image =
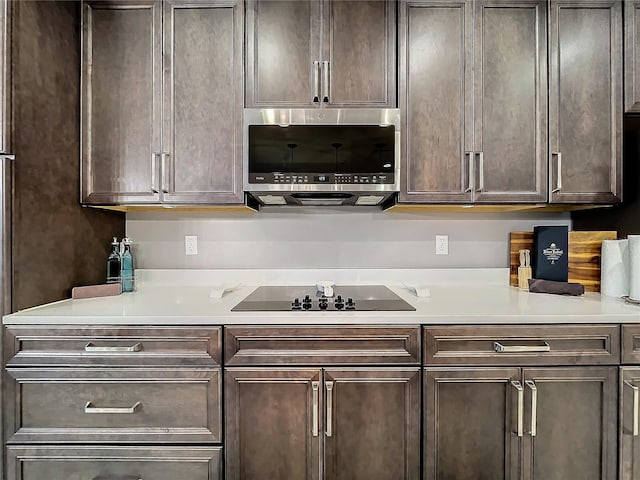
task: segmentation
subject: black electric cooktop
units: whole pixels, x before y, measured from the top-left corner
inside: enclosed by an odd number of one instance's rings
[[[313,286],[265,286],[259,287],[233,308],[232,311],[369,311],[414,311],[415,308],[383,285],[342,286],[338,285],[334,288],[334,296],[326,297]]]

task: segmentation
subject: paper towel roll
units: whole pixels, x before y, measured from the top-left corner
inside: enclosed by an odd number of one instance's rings
[[[628,235],[629,246],[628,248],[629,252],[629,297],[633,300],[640,300],[640,235]]]
[[[617,297],[629,296],[629,240],[603,240],[601,252],[601,291],[602,295]]]

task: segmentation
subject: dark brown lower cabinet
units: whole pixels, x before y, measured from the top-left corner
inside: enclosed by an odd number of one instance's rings
[[[418,480],[420,476],[420,368],[376,367],[320,369],[296,368],[230,368],[225,371],[226,437],[226,478],[230,480],[279,480],[302,479],[351,480],[384,480],[395,479]]]
[[[546,480],[612,480],[616,479],[617,425],[617,367],[523,368],[425,368],[424,389],[424,480],[497,480],[501,479]]]
[[[640,420],[639,416],[640,400],[640,367],[622,367],[620,370],[620,380],[619,391],[620,404],[619,427],[620,453],[620,480],[633,480],[640,477]]]

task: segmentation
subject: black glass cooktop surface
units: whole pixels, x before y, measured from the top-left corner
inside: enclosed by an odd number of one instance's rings
[[[383,285],[370,285],[344,286],[338,285],[333,287],[334,295],[330,297],[325,296],[313,286],[265,286],[259,287],[233,308],[232,311],[369,311],[415,311],[414,307]]]

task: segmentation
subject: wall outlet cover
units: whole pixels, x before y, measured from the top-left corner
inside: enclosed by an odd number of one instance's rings
[[[436,255],[448,255],[448,235],[436,235],[436,240],[435,242],[436,246],[435,250]]]
[[[185,255],[189,256],[190,255],[198,255],[197,236],[185,236]]]

